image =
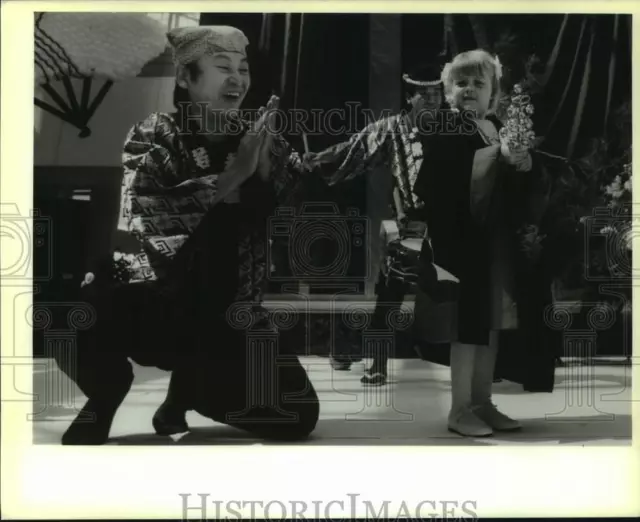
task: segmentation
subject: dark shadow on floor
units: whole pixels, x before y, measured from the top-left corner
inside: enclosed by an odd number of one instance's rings
[[[186,434],[176,441],[167,436],[159,436],[154,433],[136,434],[114,437],[110,439],[109,444],[118,445],[162,445],[173,446],[196,445],[249,445],[261,442],[259,439],[243,431],[229,426],[221,425],[216,425],[209,427],[194,427]]]

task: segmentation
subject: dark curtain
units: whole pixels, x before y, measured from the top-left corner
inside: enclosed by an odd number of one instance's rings
[[[544,151],[572,159],[579,158],[588,153],[591,139],[604,136],[612,113],[625,102],[630,101],[632,65],[631,58],[631,15],[544,15],[443,15],[449,54],[480,47],[499,53],[506,68],[507,83],[514,83],[520,80],[525,71],[524,62],[528,55],[534,54],[541,60],[538,72],[539,90],[533,100],[536,106],[534,121],[537,134],[545,138],[541,146]],[[502,38],[509,33],[510,39]]]
[[[366,122],[359,110],[352,119],[346,109],[351,104],[359,104],[364,107],[369,107],[369,14],[305,14],[303,18],[303,33],[298,70],[296,109],[303,109],[306,114],[330,114],[330,110],[345,110],[343,114],[320,121],[310,121],[308,127],[311,132],[307,137],[311,151],[319,151],[334,144],[347,140],[350,133],[362,128]],[[308,203],[335,202],[341,215],[345,215],[348,208],[356,208],[362,217],[367,216],[366,179],[361,178],[331,189],[326,187],[322,183],[310,184],[304,198]],[[310,245],[310,255],[315,266],[328,266],[337,254],[337,242],[317,240]],[[353,249],[348,273],[353,276],[365,273],[365,259],[360,251]],[[313,291],[317,293],[339,291],[344,285],[340,277],[323,281],[328,286],[325,290],[317,286]],[[303,151],[301,136],[291,135],[290,140],[298,150]],[[342,125],[346,126],[346,132],[336,132],[331,129],[337,129]],[[289,88],[295,92],[294,85]]]
[[[590,140],[604,135],[611,115],[618,106],[631,98],[631,15],[566,15],[556,37],[554,50],[547,62],[542,103],[547,110],[541,111],[537,123],[545,137],[543,149],[573,159],[581,157],[588,152]]]
[[[445,15],[439,14],[403,14],[402,19],[402,36],[401,57],[403,69],[402,73],[409,73],[412,69],[437,58],[441,54],[446,53],[448,45],[448,36],[446,30]],[[399,76],[398,81],[402,81]]]

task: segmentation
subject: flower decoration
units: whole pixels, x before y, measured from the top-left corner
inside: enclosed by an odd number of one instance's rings
[[[623,165],[621,173],[615,176],[612,182],[604,187],[604,195],[611,207],[617,207],[622,206],[632,200],[632,167],[631,162]]]
[[[510,104],[507,109],[507,119],[503,127],[500,131],[500,137],[502,141],[506,143],[511,150],[534,147],[536,138],[531,117],[534,112],[534,108],[531,102],[530,96],[524,92],[522,85],[517,84],[513,87]]]
[[[631,216],[632,188],[632,163],[627,163],[622,166],[622,172],[616,176],[610,184],[603,187],[604,197],[608,204],[612,209],[616,209],[618,218],[608,225],[599,230],[602,235],[614,236],[621,240],[621,244],[625,245],[627,250],[631,251],[633,238],[630,222]]]

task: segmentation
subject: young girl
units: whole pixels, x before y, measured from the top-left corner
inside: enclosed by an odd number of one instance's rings
[[[490,399],[497,351],[497,330],[516,328],[517,320],[514,292],[513,268],[517,253],[517,230],[522,222],[531,222],[540,211],[540,205],[530,208],[530,196],[542,190],[531,154],[526,150],[513,151],[501,144],[499,136],[500,123],[494,115],[500,96],[501,65],[498,60],[481,49],[458,54],[443,70],[442,77],[445,96],[453,112],[449,125],[436,135],[424,137],[424,161],[413,191],[425,202],[427,224],[435,263],[460,279],[457,313],[457,339],[452,339],[451,354],[452,406],[448,420],[449,430],[465,436],[479,437],[492,435],[493,430],[517,430],[521,424],[497,410]]]

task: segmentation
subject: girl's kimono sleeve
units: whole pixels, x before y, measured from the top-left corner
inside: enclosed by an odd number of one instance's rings
[[[200,217],[211,205],[217,191],[217,175],[188,179],[179,130],[173,120],[167,115],[155,113],[133,127],[127,135],[122,156],[124,171],[119,229],[131,233],[141,241],[148,253],[171,257],[196,227]]]
[[[311,163],[330,186],[337,183],[350,180],[357,176],[372,170],[381,165],[390,163],[391,157],[391,149],[392,133],[395,128],[393,117],[374,122],[353,136],[346,142],[338,144],[312,156]]]
[[[526,202],[526,206],[525,211],[528,222],[535,225],[540,225],[543,217],[548,208],[551,194],[551,180],[541,155],[535,151],[531,151],[532,162],[530,171],[520,173],[522,177],[520,190]]]
[[[472,167],[470,193],[470,206],[471,214],[481,224],[493,218],[502,219],[507,218],[516,231],[521,225],[539,225],[549,201],[549,186],[547,172],[535,151],[531,151],[531,161],[528,169],[522,170],[501,161],[500,145],[494,145],[477,150],[474,155]],[[492,214],[492,209],[497,206],[504,208],[507,214]],[[502,200],[496,203],[496,199]]]
[[[433,216],[431,220],[441,223],[443,235],[452,232],[443,228],[456,220],[442,204],[442,194],[456,193],[468,199],[469,213],[477,225],[487,225],[494,220],[507,218],[516,229],[523,224],[538,224],[546,208],[549,194],[548,176],[537,154],[533,150],[531,169],[523,172],[501,160],[500,144],[474,149],[471,137],[437,135],[427,138],[423,143],[424,156],[423,165],[413,190],[425,203],[427,212]]]

